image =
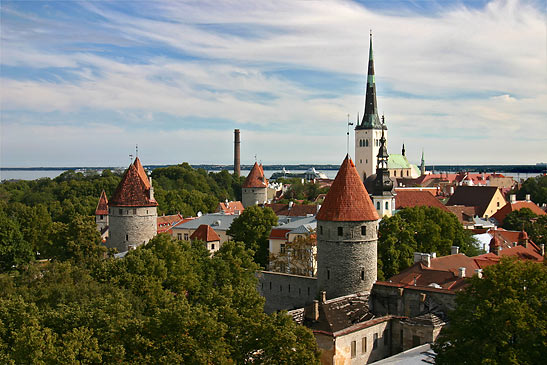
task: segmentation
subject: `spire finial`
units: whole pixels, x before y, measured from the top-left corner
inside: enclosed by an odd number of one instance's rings
[[[136,144],[135,147],[135,152],[137,158],[138,156],[138,144]]]

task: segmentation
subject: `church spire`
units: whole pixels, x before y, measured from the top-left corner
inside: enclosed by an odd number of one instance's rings
[[[420,168],[421,175],[425,175],[425,163],[424,154],[424,150],[422,149],[421,163]]]
[[[373,189],[372,196],[389,196],[393,195],[391,192],[393,188],[393,183],[390,178],[389,173],[388,164],[388,160],[389,156],[387,150],[387,143],[386,139],[384,135],[384,129],[382,129],[382,134],[380,140],[380,145],[379,152],[377,156],[377,161],[376,176]],[[382,125],[385,125],[385,120],[383,115],[382,118]]]
[[[378,112],[376,96],[375,75],[374,70],[373,49],[372,46],[372,30],[370,36],[369,56],[368,65],[368,70],[366,92],[365,102],[365,106],[363,118],[360,125],[357,126],[356,129],[378,129],[382,128],[378,115]]]

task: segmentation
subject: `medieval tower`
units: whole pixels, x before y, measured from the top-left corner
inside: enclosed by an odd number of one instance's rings
[[[265,178],[264,173],[262,166],[255,162],[255,163],[245,181],[242,186],[242,205],[246,208],[253,205],[261,204],[265,204],[267,201],[267,194],[268,180]]]
[[[152,185],[146,174],[138,156],[125,172],[121,180],[109,202],[108,206],[109,216],[109,236],[107,240],[107,246],[111,248],[116,248],[119,252],[123,252],[146,243],[157,234],[157,203],[154,198]]]
[[[378,115],[378,109],[377,104],[373,55],[372,40],[372,33],[370,39],[368,70],[366,92],[364,113],[361,122],[357,121],[355,129],[355,158],[356,168],[360,179],[363,181],[369,176],[375,173],[377,162],[377,157],[380,147],[380,140],[383,129],[385,132],[385,137],[387,141],[387,127],[381,124]]]
[[[96,208],[95,215],[95,220],[97,228],[100,233],[103,240],[108,236],[109,223],[108,210],[108,200],[106,194],[104,190],[102,190],[100,198]]]
[[[379,217],[355,167],[348,154],[344,160],[317,216],[317,244],[318,288],[327,292],[327,298],[331,298],[370,291],[377,278],[377,227]]]
[[[388,166],[388,160],[389,156],[387,150],[387,142],[384,136],[384,130],[382,130],[382,134],[380,140],[380,148],[377,157],[376,177],[375,178],[372,190],[372,199],[377,212],[380,217],[385,217],[383,216],[391,217],[395,208],[395,196],[393,193],[394,184],[390,177]],[[382,124],[384,124],[384,120],[382,116]]]

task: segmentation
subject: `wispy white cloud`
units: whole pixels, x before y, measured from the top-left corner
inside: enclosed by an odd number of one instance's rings
[[[87,143],[72,144],[58,132],[41,141],[28,130],[43,129],[49,131],[70,129],[77,138],[117,155],[122,149],[110,150],[112,140],[125,141],[130,146],[137,140],[157,141],[163,148],[150,149],[150,162],[231,162],[230,154],[219,146],[231,144],[231,127],[241,127],[248,145],[270,162],[338,162],[345,151],[345,114],[362,110],[369,28],[374,29],[374,46],[380,111],[385,112],[389,127],[390,150],[398,151],[403,139],[411,155],[425,149],[431,163],[534,163],[543,149],[540,136],[547,136],[546,35],[544,15],[532,1],[496,0],[481,8],[441,4],[432,15],[398,10],[380,12],[349,1],[250,3],[216,1],[195,3],[147,2],[131,9],[102,2],[85,2],[76,10],[66,11],[64,3],[54,3],[65,11],[58,20],[48,14],[20,11],[10,3],[1,10],[10,17],[2,25],[2,65],[9,67],[2,75],[2,110],[3,138],[4,150],[1,165],[27,164],[25,154],[38,151],[38,145],[54,150],[83,146]],[[121,128],[103,120],[85,126],[77,113],[99,113],[115,112],[126,122]],[[319,90],[299,77],[297,70],[317,71],[324,84],[337,78],[330,90]],[[55,112],[68,116],[52,126],[34,119],[37,114]],[[176,161],[168,161],[165,145],[178,152]],[[169,127],[159,121],[159,113],[171,115]],[[227,121],[223,128],[205,122],[215,118]],[[354,80],[350,87],[340,88],[340,77]],[[53,160],[65,163],[67,154],[58,153]],[[93,139],[98,124],[103,138]],[[82,164],[91,159],[82,153]],[[55,74],[54,80],[39,75]],[[186,121],[178,128],[175,119]]]

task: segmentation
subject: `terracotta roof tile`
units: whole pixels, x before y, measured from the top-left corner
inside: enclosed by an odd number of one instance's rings
[[[445,206],[448,210],[449,211],[455,215],[462,224],[466,223],[473,222],[473,218],[476,214],[475,213],[476,208],[474,206],[454,205],[452,206]]]
[[[145,183],[134,164],[131,164],[124,174],[121,181],[117,187],[116,190],[110,200],[109,205],[112,206],[127,206],[134,207],[157,206],[158,204],[154,199],[150,199],[150,189]]]
[[[396,209],[406,208],[420,206],[432,207],[436,207],[444,211],[449,211],[432,193],[428,191],[406,190],[398,190],[395,197],[395,201]]]
[[[447,206],[452,205],[458,205],[473,206],[477,207],[476,211],[479,216],[482,216],[499,188],[492,186],[458,186],[455,191],[446,204]]]
[[[244,208],[241,202],[242,201],[232,201],[228,202],[220,202],[218,207],[217,208],[217,212],[222,212],[225,214],[239,214],[243,212]]]
[[[106,194],[104,190],[102,190],[99,201],[96,208],[95,215],[108,215],[108,200],[106,196]]]
[[[366,190],[357,172],[353,162],[347,154],[342,164],[316,218],[322,221],[371,221],[379,219],[378,215]]]
[[[272,209],[276,215],[281,216],[301,217],[305,217],[309,215],[315,215],[317,212],[317,205],[311,204],[293,204],[289,209],[289,204],[272,203],[270,204],[265,204],[265,207],[268,207]]]
[[[209,242],[220,241],[220,237],[219,236],[210,226],[206,224],[203,224],[198,227],[190,237],[191,240],[200,240],[205,242]]]
[[[286,234],[290,232],[292,230],[288,229],[282,229],[272,228],[271,233],[270,231],[269,239],[277,239],[277,240],[286,238]]]
[[[136,168],[139,175],[143,181],[147,189],[151,188],[150,187],[150,183],[146,173],[138,157],[137,156],[133,164]]]
[[[246,179],[242,186],[244,188],[263,188],[268,186],[268,181],[264,175],[263,168],[255,162],[255,163],[249,174]]]
[[[505,218],[508,214],[514,211],[517,211],[523,208],[527,208],[531,210],[537,215],[545,215],[546,213],[534,203],[530,201],[519,201],[512,203],[510,202],[505,205],[491,217],[498,221],[501,226]]]

